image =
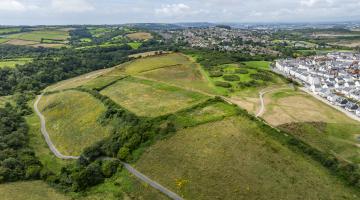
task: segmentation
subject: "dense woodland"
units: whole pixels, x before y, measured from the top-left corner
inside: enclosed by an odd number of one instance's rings
[[[0,183],[7,182],[22,180],[27,180],[36,179],[40,178],[40,173],[42,168],[42,164],[40,162],[36,157],[34,151],[29,147],[28,140],[29,142],[28,133],[28,127],[23,117],[22,116],[24,108],[13,107],[12,105],[6,104],[5,108],[0,108],[0,177]],[[25,98],[23,97],[19,101],[22,107]]]

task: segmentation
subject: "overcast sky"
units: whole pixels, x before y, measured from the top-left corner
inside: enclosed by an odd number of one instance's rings
[[[7,25],[67,24],[115,24],[139,22],[230,22],[312,22],[335,21],[360,21],[360,0],[179,0],[181,1],[173,0],[0,0],[0,24]]]

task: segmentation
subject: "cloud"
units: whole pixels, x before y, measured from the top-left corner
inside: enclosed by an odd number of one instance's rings
[[[161,5],[161,8],[159,8],[155,9],[155,13],[159,15],[173,16],[180,15],[184,15],[186,13],[191,11],[191,9],[188,5],[181,3],[177,4],[171,4]]]
[[[54,11],[59,12],[67,13],[68,12],[74,13],[78,13],[90,11],[95,10],[95,8],[92,4],[85,0],[52,0],[51,5],[54,10]]]
[[[22,3],[16,0],[0,0],[0,11],[25,11],[27,9],[25,5]]]

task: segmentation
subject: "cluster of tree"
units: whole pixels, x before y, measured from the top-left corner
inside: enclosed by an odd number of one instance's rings
[[[230,83],[221,81],[216,81],[214,84],[219,87],[229,88],[233,87],[232,86]]]
[[[54,49],[38,48],[26,46],[7,45],[3,44],[4,45],[0,45],[0,59],[7,59],[23,57],[29,57],[33,58],[37,57],[42,54],[49,54],[57,51],[59,50]]]
[[[22,180],[27,180],[36,179],[40,178],[40,173],[42,168],[42,164],[40,162],[36,157],[34,151],[29,147],[28,142],[29,141],[28,134],[28,127],[23,117],[18,111],[18,109],[12,106],[8,102],[4,108],[0,108],[0,183],[7,182]]]
[[[273,77],[272,74],[264,70],[262,70],[258,71],[258,72],[254,74],[250,74],[250,77],[255,80],[261,80],[265,82],[269,82],[273,81]]]
[[[44,54],[33,60],[33,62],[14,68],[4,68],[0,69],[0,96],[11,94],[15,92],[32,91],[37,91],[45,87],[50,84],[66,79],[92,71],[104,68],[111,67],[129,60],[128,55],[130,52],[126,49],[119,48],[111,49],[95,48],[93,49],[83,50],[79,51],[71,49],[64,49],[49,55]]]
[[[224,75],[223,78],[224,80],[229,81],[240,81],[240,77],[236,75]]]

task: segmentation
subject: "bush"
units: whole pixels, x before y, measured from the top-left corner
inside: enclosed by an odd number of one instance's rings
[[[102,164],[102,171],[103,175],[107,178],[111,177],[114,173],[115,174],[119,165],[119,161],[117,160],[104,160]]]
[[[270,73],[264,72],[260,71],[262,72],[259,72],[255,74],[251,74],[250,77],[256,80],[268,81],[272,81],[273,79],[272,75]]]
[[[227,88],[231,88],[233,86],[231,84],[227,82],[217,81],[215,83],[216,86]]]
[[[223,78],[224,80],[229,81],[240,81],[240,77],[236,75],[224,75]]]
[[[118,158],[121,160],[125,160],[130,153],[130,152],[129,148],[125,147],[124,147],[120,148],[120,149],[118,153]]]
[[[223,76],[223,73],[220,71],[210,71],[209,74],[210,77],[219,77]]]
[[[248,70],[244,69],[237,69],[236,68],[235,73],[240,74],[247,74],[250,72]]]

